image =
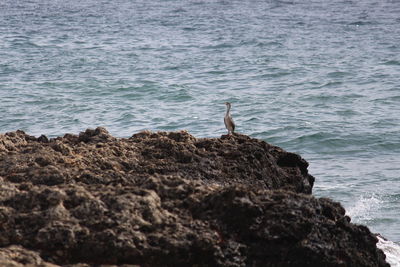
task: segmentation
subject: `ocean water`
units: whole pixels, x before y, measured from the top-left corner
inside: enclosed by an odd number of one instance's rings
[[[23,1],[1,0],[0,6],[0,133],[20,129],[37,136],[44,134],[52,137],[82,131],[89,127],[104,126],[115,136],[127,137],[143,129],[171,131],[185,129],[197,137],[216,137],[226,133],[223,122],[226,101],[232,102],[232,115],[237,125],[237,131],[301,154],[310,164],[309,170],[316,178],[313,194],[342,202],[354,222],[366,225],[395,244],[400,241],[400,2],[393,0],[278,1],[274,0],[151,0],[82,1],[38,0]]]

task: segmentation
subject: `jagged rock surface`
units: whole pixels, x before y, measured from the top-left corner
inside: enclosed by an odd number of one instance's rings
[[[340,204],[327,199],[317,199],[310,195],[314,179],[307,171],[308,163],[299,156],[258,140],[241,135],[210,139],[197,139],[186,132],[157,133],[141,132],[129,138],[114,138],[102,127],[75,135],[70,134],[50,140],[44,136],[36,138],[19,131],[0,135],[0,263],[39,265],[45,266],[58,265],[83,266],[107,264],[136,264],[140,266],[374,266],[386,266],[383,253],[375,245],[377,240],[366,227],[352,224]]]
[[[175,175],[192,180],[197,179],[207,182],[227,185],[239,183],[266,189],[276,189],[280,188],[305,193],[311,193],[314,178],[308,174],[306,161],[296,154],[287,152],[277,147],[269,145],[265,142],[242,135],[210,139],[206,138],[197,139],[186,132],[162,132],[158,133],[142,132],[134,135],[128,139],[118,139],[110,136],[104,128],[82,132],[79,136],[68,134],[63,137],[50,140],[43,136],[37,139],[20,131],[9,133],[3,136],[0,148],[4,156],[0,164],[0,176],[6,177],[8,181],[21,183],[26,182],[51,186],[61,184],[81,183],[88,184],[113,184],[136,185],[138,181],[153,175]]]

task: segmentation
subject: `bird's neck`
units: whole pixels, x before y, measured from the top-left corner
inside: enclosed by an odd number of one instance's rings
[[[227,106],[227,109],[226,114],[228,115],[230,112],[231,107],[229,106]]]

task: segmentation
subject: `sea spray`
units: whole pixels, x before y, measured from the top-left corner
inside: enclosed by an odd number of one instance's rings
[[[358,200],[355,202],[353,206],[352,206],[347,209],[347,215],[351,217],[354,222],[360,223],[364,223],[368,221],[375,219],[372,215],[380,206],[383,202],[376,194],[371,194],[369,195],[364,195],[360,196]]]

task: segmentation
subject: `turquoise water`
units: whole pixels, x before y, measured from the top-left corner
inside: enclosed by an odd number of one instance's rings
[[[310,164],[309,170],[316,178],[314,194],[342,202],[354,222],[365,224],[392,241],[400,242],[400,4],[396,1],[379,0],[341,1],[184,1],[172,0],[134,1],[122,0],[112,1],[2,0],[0,6],[0,133],[21,129],[33,135],[59,136],[67,132],[77,133],[89,127],[104,126],[115,136],[126,137],[141,130],[187,130],[197,137],[217,137],[226,132],[223,122],[224,101],[232,101],[232,114],[239,132],[260,138],[291,151],[300,153]]]

